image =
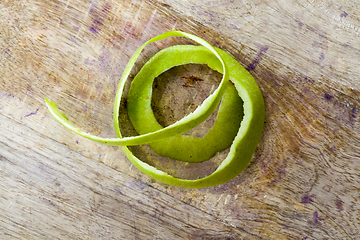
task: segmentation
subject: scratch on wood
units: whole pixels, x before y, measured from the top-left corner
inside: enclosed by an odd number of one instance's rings
[[[134,23],[137,22],[138,22],[139,15],[141,14],[141,9],[143,8],[144,2],[142,2],[141,5],[140,5],[138,10],[134,16],[132,21],[131,22],[131,26],[128,31],[124,28],[127,26],[126,25],[125,23],[124,26],[123,32],[124,31],[126,30],[127,32],[131,34],[133,31],[134,27]],[[122,48],[127,45],[128,39],[129,39],[129,35],[128,34],[125,38],[125,39],[121,47]]]
[[[144,39],[147,38],[148,38],[148,33],[150,29],[153,24],[153,22],[156,16],[157,9],[155,8],[149,20],[146,25],[146,26],[143,31],[143,34],[144,32],[142,39],[141,37],[141,42],[145,42]]]
[[[215,207],[217,207],[223,195],[224,194],[221,194],[215,205]]]
[[[133,10],[134,6],[134,4],[132,4],[131,0],[130,3],[130,8],[126,10],[126,12],[130,12],[130,14]],[[117,13],[122,13],[121,8],[124,9],[124,6],[123,5],[119,5],[117,12],[118,11]],[[122,24],[122,27],[121,34],[124,34],[125,29],[126,25],[127,24]],[[124,10],[123,12],[125,12]]]
[[[122,195],[123,195],[122,191],[116,186],[114,186],[114,190],[118,193]]]
[[[253,71],[259,63],[260,62],[262,57],[267,51],[268,50],[268,46],[262,46],[260,49],[260,51],[256,57],[254,59],[246,68],[247,71]]]
[[[68,0],[64,8],[64,9],[59,18],[59,21],[57,27],[58,29],[60,27],[62,20],[63,17],[68,8],[69,4],[70,4],[71,0]]]
[[[37,108],[36,111],[32,112],[28,114],[23,117],[24,118],[34,115],[38,113],[39,108]]]
[[[227,205],[231,198],[231,195],[227,195],[225,199],[224,204]]]

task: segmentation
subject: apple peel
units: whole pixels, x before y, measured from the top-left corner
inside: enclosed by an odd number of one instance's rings
[[[220,49],[212,46],[204,40],[194,35],[179,31],[170,31],[150,39],[139,48],[130,59],[120,80],[116,94],[114,106],[113,119],[115,131],[117,138],[104,138],[92,135],[74,127],[63,113],[59,111],[56,103],[44,98],[51,114],[61,123],[70,130],[84,137],[97,142],[109,145],[120,146],[128,158],[137,168],[150,177],[160,182],[177,187],[190,188],[200,188],[212,186],[227,182],[241,173],[248,165],[258,144],[263,129],[265,116],[265,108],[262,94],[256,82],[249,72],[244,69],[232,56]],[[174,36],[179,37],[186,37],[193,40],[203,46],[182,45],[170,47],[161,51],[145,64],[157,66],[146,70],[153,75],[146,80],[152,82],[153,78],[174,66],[190,63],[200,63],[205,64],[224,75],[218,87],[196,110],[175,123],[164,128],[158,125],[151,109],[147,102],[141,109],[134,107],[137,103],[132,97],[136,95],[136,91],[147,91],[151,97],[152,85],[142,88],[135,87],[129,92],[130,98],[129,116],[135,127],[141,135],[129,137],[122,137],[119,124],[119,111],[121,98],[126,81],[136,60],[145,46],[153,42]],[[176,178],[140,160],[131,152],[127,146],[146,144],[154,145],[156,150],[161,151],[161,142],[177,137],[198,125],[211,115],[226,92],[231,92],[234,87],[243,102],[243,115],[241,123],[227,156],[213,173],[203,178],[192,180]],[[152,129],[146,129],[145,119],[138,116],[152,117]],[[226,117],[239,115],[238,111],[234,113],[234,109],[222,115]],[[188,161],[190,155],[186,156],[179,156],[179,160]],[[225,96],[221,104],[225,108],[232,105],[224,101]],[[190,162],[197,162],[205,160],[195,158]],[[220,129],[227,129],[223,124],[218,124]],[[163,54],[163,61],[155,60]],[[170,54],[173,58],[165,58],[165,54]],[[207,140],[212,143],[217,140]],[[238,102],[231,106],[238,106]],[[219,110],[218,117],[222,114]],[[233,84],[229,84],[229,78]],[[144,108],[147,112],[141,112]],[[230,136],[227,132],[225,135]]]

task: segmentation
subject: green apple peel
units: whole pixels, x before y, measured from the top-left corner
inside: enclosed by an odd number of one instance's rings
[[[263,129],[265,114],[264,100],[260,90],[255,80],[236,60],[223,50],[213,47],[201,38],[188,33],[177,31],[170,31],[153,38],[144,44],[134,53],[126,67],[120,81],[115,99],[113,116],[114,126],[117,138],[101,138],[82,131],[71,124],[64,114],[59,111],[56,103],[45,99],[50,112],[58,121],[72,131],[91,140],[108,145],[121,146],[124,152],[131,162],[141,171],[156,180],[169,185],[187,188],[198,188],[207,187],[224,183],[232,179],[244,170],[250,161],[258,143]],[[157,122],[151,108],[152,83],[155,77],[172,67],[191,63],[205,64],[224,75],[217,89],[193,112],[175,123],[164,128]],[[148,144],[159,154],[183,161],[192,162],[201,162],[206,160],[216,152],[225,148],[231,144],[229,153],[220,165],[213,173],[206,177],[194,180],[189,180],[176,178],[143,162],[134,155],[127,146],[139,145]],[[130,119],[136,130],[141,135],[130,137],[121,137],[119,122],[119,112],[121,97],[125,83],[136,60],[144,47],[153,42],[174,36],[189,38],[203,46],[181,45],[173,46],[160,51],[148,61],[133,80],[128,96],[128,112]],[[215,124],[203,138],[192,137],[181,134],[192,129],[208,118],[223,98]],[[222,144],[216,144],[220,137],[224,140]],[[183,149],[176,152],[170,149]],[[207,153],[201,155],[201,149]],[[213,150],[208,152],[206,148]],[[234,129],[240,125],[239,129]]]

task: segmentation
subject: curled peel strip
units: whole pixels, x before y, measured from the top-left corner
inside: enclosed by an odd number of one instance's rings
[[[166,48],[160,51],[143,66],[131,83],[131,87],[127,96],[127,108],[129,117],[137,133],[144,134],[156,131],[163,128],[157,121],[154,115],[151,107],[152,87],[155,77],[168,70],[169,66],[176,66],[190,63],[207,64],[221,70],[221,64],[215,55],[202,46],[184,45],[180,45]],[[189,162],[202,162],[208,160],[216,153],[229,147],[232,143],[240,126],[243,113],[243,103],[233,84],[228,84],[224,93],[215,123],[206,135],[202,138],[185,135],[178,135],[161,140],[149,143],[150,147],[156,152],[163,156],[182,161]],[[168,64],[157,64],[163,62]]]
[[[119,84],[115,99],[113,117],[115,131],[118,138],[101,138],[82,131],[72,125],[64,114],[59,111],[56,103],[45,99],[50,112],[59,121],[70,130],[82,136],[97,142],[109,145],[121,146],[124,152],[131,162],[140,170],[152,178],[163,183],[174,186],[188,188],[198,188],[207,187],[224,183],[232,179],[244,170],[250,161],[261,135],[264,123],[265,111],[263,97],[259,88],[256,82],[250,74],[232,57],[227,53],[220,49],[213,47],[201,38],[184,32],[176,31],[170,31],[153,38],[148,41],[139,48],[131,58],[124,71]],[[173,58],[168,58],[167,61],[155,61],[156,57],[152,58],[147,64],[154,62],[155,69],[160,71],[156,76],[174,66],[189,63],[205,63],[211,68],[223,74],[223,77],[218,87],[195,111],[173,124],[165,128],[159,127],[153,131],[144,131],[144,134],[138,136],[122,138],[118,120],[121,97],[125,83],[136,60],[144,47],[153,42],[164,39],[171,36],[188,37],[203,46],[180,46],[172,47],[162,53],[172,54]],[[231,84],[228,84],[229,76],[239,96],[244,101],[244,116],[237,134],[232,143],[229,153],[217,169],[213,173],[206,177],[194,180],[179,179],[172,176],[151,166],[134,156],[127,146],[151,143],[156,145],[156,141],[171,138],[187,131],[198,125],[206,119],[212,113]],[[128,110],[130,117],[132,113],[138,113],[137,108],[130,107]],[[148,116],[153,116],[152,110],[144,115]],[[147,87],[143,90],[150,90],[151,95],[151,87]],[[230,110],[229,114],[233,114]]]

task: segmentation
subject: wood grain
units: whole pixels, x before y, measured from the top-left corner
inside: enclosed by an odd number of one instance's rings
[[[80,152],[73,151],[63,144],[48,138],[34,130],[5,116],[1,115],[0,119],[2,124],[1,139],[1,171],[2,213],[0,219],[1,238],[62,239],[148,239],[151,235],[151,239],[184,238],[203,238],[214,237],[233,239],[252,236],[252,235],[223,223],[215,217],[195,208],[125,174],[119,173],[98,162],[86,157]],[[14,134],[14,128],[16,132],[23,134]]]
[[[0,208],[3,213],[0,218],[0,234],[1,238],[123,239],[357,239],[359,235],[360,210],[359,205],[360,160],[359,81],[360,70],[359,5],[352,1],[293,0],[289,1],[234,1],[230,0],[178,1],[172,0],[150,1],[40,1],[4,1],[0,3],[0,77]],[[77,126],[99,136],[114,136],[112,125],[112,103],[118,81],[130,56],[144,42],[155,35],[173,29],[190,32],[229,52],[254,75],[264,95],[266,106],[266,119],[265,130],[253,160],[245,171],[229,183],[209,188],[192,190],[170,187],[153,181],[141,173],[131,165],[119,148],[100,145],[79,137],[65,129],[52,118],[45,107],[43,98],[47,96],[58,102],[60,107]],[[217,75],[195,65],[172,70],[177,76],[164,88],[166,75],[159,77],[156,95],[160,107],[168,105],[169,109],[160,114],[165,124],[185,115],[201,102],[216,84]],[[170,160],[163,161],[149,156],[147,146],[140,146],[136,151],[157,167],[183,177],[195,177],[197,165],[182,165]],[[189,42],[182,39],[170,39],[148,46],[133,70],[134,74],[147,59],[160,49],[170,45]],[[202,174],[208,174],[219,162],[220,154],[211,161],[201,166]],[[184,84],[185,76],[202,77],[195,87]],[[192,133],[199,134],[207,129],[212,119]],[[199,95],[191,102],[193,96],[184,94],[185,90],[198,91]],[[131,133],[131,127],[123,114],[124,131]],[[185,102],[190,107],[180,107],[179,101]]]

